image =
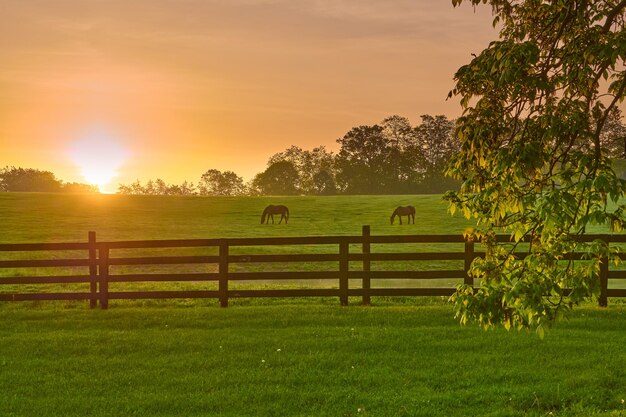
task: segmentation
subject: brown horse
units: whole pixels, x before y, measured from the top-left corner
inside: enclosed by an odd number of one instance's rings
[[[273,214],[280,214],[281,216],[279,221],[279,225],[284,218],[286,224],[288,223],[289,215],[289,211],[287,207],[283,205],[269,205],[264,209],[261,220],[261,224],[268,223],[271,218],[272,224],[274,223],[274,219]]]
[[[414,225],[415,221],[415,207],[408,205],[410,206],[400,206],[395,209],[390,219],[390,223],[393,224],[396,216],[398,216],[400,225],[402,223],[402,216],[408,216],[408,224],[410,224],[412,219]]]

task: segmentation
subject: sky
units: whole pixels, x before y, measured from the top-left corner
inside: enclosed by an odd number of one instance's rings
[[[270,156],[295,144],[307,150],[320,145],[336,152],[338,139],[354,126],[377,123],[389,115],[400,114],[418,125],[421,114],[444,114],[453,119],[462,113],[457,99],[446,100],[456,70],[497,37],[489,7],[453,7],[449,0],[0,0],[0,165],[28,167],[52,171],[65,182],[100,182],[102,191],[115,192],[117,184],[160,177],[169,183],[198,180],[207,169],[231,170],[248,180],[264,169]]]

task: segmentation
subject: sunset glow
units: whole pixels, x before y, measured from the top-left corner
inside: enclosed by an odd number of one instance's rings
[[[96,133],[80,139],[72,143],[68,151],[68,156],[75,166],[79,169],[82,176],[87,183],[98,186],[102,192],[112,191],[106,188],[118,174],[118,169],[122,166],[128,155],[128,151],[111,136],[103,133]]]

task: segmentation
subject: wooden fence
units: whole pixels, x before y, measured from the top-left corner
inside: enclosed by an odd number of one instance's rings
[[[89,300],[92,309],[99,303],[102,309],[108,309],[109,300],[122,299],[197,298],[217,298],[222,307],[227,307],[230,298],[249,297],[338,297],[341,305],[347,305],[349,296],[361,296],[363,304],[369,304],[372,296],[450,296],[456,289],[451,287],[373,288],[371,280],[415,280],[456,279],[474,287],[473,278],[467,273],[473,259],[485,255],[475,250],[475,244],[460,235],[371,235],[369,226],[364,226],[360,236],[281,237],[98,242],[95,232],[88,232],[88,241],[84,243],[52,243],[0,244],[0,252],[25,252],[84,251],[86,257],[66,259],[22,259],[0,260],[0,271],[8,269],[51,267],[82,267],[89,272],[81,275],[9,276],[0,275],[0,301],[41,300]],[[331,270],[309,271],[253,271],[239,272],[229,271],[230,265],[250,263],[308,263],[313,262],[332,262],[339,266]],[[335,281],[332,288],[269,289],[231,289],[228,284],[238,281],[312,280]],[[191,290],[109,291],[109,283],[164,282],[218,283],[214,289]],[[110,256],[113,250],[150,249],[157,248],[212,248],[218,255],[116,257]],[[457,269],[399,270],[372,270],[372,261],[456,261],[464,266]],[[335,247],[334,253],[276,254],[231,254],[231,248],[279,246]],[[111,274],[111,266],[130,266],[180,265],[199,264],[208,272],[178,273],[151,273]],[[604,260],[600,271],[601,295],[599,301],[601,306],[607,306],[607,297],[626,297],[626,289],[608,289],[608,279],[626,279],[626,270],[609,270],[608,262]],[[372,246],[419,244],[454,244],[463,245],[464,251],[435,251],[373,252]],[[90,290],[69,292],[15,291],[15,289],[38,284],[68,285],[82,283]],[[626,243],[626,235],[587,235],[582,239],[589,241],[600,239],[608,243]],[[350,280],[359,280],[358,288],[350,288]],[[509,241],[509,236],[502,235],[498,240]]]

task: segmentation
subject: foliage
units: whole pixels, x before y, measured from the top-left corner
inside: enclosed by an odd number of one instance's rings
[[[458,187],[458,183],[445,177],[445,169],[452,156],[459,150],[459,142],[454,133],[455,121],[450,120],[442,115],[433,116],[429,115],[421,115],[422,123],[413,129],[413,133],[415,140],[412,153],[421,157],[417,165],[421,169],[424,179],[422,180],[424,191],[439,193]]]
[[[461,150],[452,163],[448,173],[464,182],[459,192],[447,194],[451,212],[460,211],[478,222],[473,236],[487,245],[486,260],[474,260],[471,273],[483,281],[477,292],[461,286],[453,299],[461,322],[475,321],[486,327],[502,322],[507,328],[535,327],[539,329],[585,299],[597,294],[599,267],[610,255],[602,242],[582,243],[575,238],[594,225],[605,225],[616,232],[624,226],[624,207],[617,205],[626,190],[626,182],[617,177],[602,145],[602,132],[617,104],[623,100],[626,83],[626,33],[624,29],[626,1],[603,1],[469,0],[472,4],[489,3],[495,16],[494,23],[500,25],[500,37],[455,74],[456,85],[451,95],[459,96],[464,112],[457,125],[457,135],[461,142]],[[568,262],[562,255],[567,252],[583,253],[588,262]],[[513,244],[496,242],[493,235],[502,231],[510,233]],[[524,249],[526,257],[516,257],[512,251]],[[518,244],[526,238],[530,242],[525,248]],[[456,6],[463,0],[452,0]]]
[[[600,135],[600,142],[606,153],[610,158],[619,159],[626,159],[626,127],[622,121],[622,115],[620,109],[615,106],[608,114]]]
[[[315,173],[312,178],[313,182],[313,186],[314,194],[319,195],[332,195],[336,193],[337,189],[336,183],[333,175],[329,171],[325,170],[322,170]]]
[[[445,163],[458,148],[458,141],[454,140],[453,133],[454,121],[450,121],[444,116],[422,116],[422,124],[413,127],[407,118],[396,115],[384,118],[380,125],[355,127],[337,142],[342,146],[336,158],[337,180],[340,190],[348,194],[398,194],[442,192],[456,185],[456,181],[444,178]]]
[[[383,133],[383,127],[379,125],[361,126],[353,128],[342,138],[337,140],[341,147],[336,162],[338,171],[337,181],[341,190],[348,194],[382,194],[389,191],[388,187],[390,184],[393,170],[392,159],[392,152]]]
[[[6,167],[0,170],[0,192],[57,192],[86,194],[99,193],[98,187],[93,185],[74,182],[68,183],[58,180],[52,172],[29,168],[13,167]]]
[[[285,160],[280,161],[270,164],[265,171],[256,175],[252,182],[252,188],[258,191],[259,194],[266,195],[296,195],[300,192],[298,186],[300,182],[300,178],[297,170],[292,162]]]
[[[14,167],[6,167],[0,170],[0,190],[8,192],[59,192],[62,188],[62,181],[58,180],[52,172],[28,168]]]
[[[242,178],[232,171],[226,171],[222,172],[215,169],[210,169],[203,174],[198,184],[198,192],[200,195],[219,196],[237,196],[246,194],[246,188]]]
[[[117,193],[127,195],[193,195],[197,194],[196,188],[193,183],[185,181],[179,185],[173,184],[168,184],[160,178],[155,180],[148,180],[144,186],[139,180],[137,180],[129,185],[119,184]]]
[[[383,130],[383,136],[386,141],[386,146],[389,150],[388,172],[389,182],[387,185],[388,190],[394,193],[413,193],[423,187],[424,175],[424,155],[417,145],[415,131],[407,118],[396,115],[384,119],[381,123]]]
[[[97,186],[83,183],[71,182],[73,183],[64,183],[62,186],[62,190],[64,193],[85,194],[90,194],[99,193],[99,190]]]
[[[334,175],[334,154],[326,150],[324,146],[313,148],[311,151],[305,150],[297,146],[292,146],[284,151],[276,154],[271,157],[268,162],[268,167],[278,162],[285,161],[291,163],[297,172],[297,177],[293,176],[294,181],[297,178],[297,184],[293,184],[300,193],[309,195],[318,194],[332,194],[335,192]]]

